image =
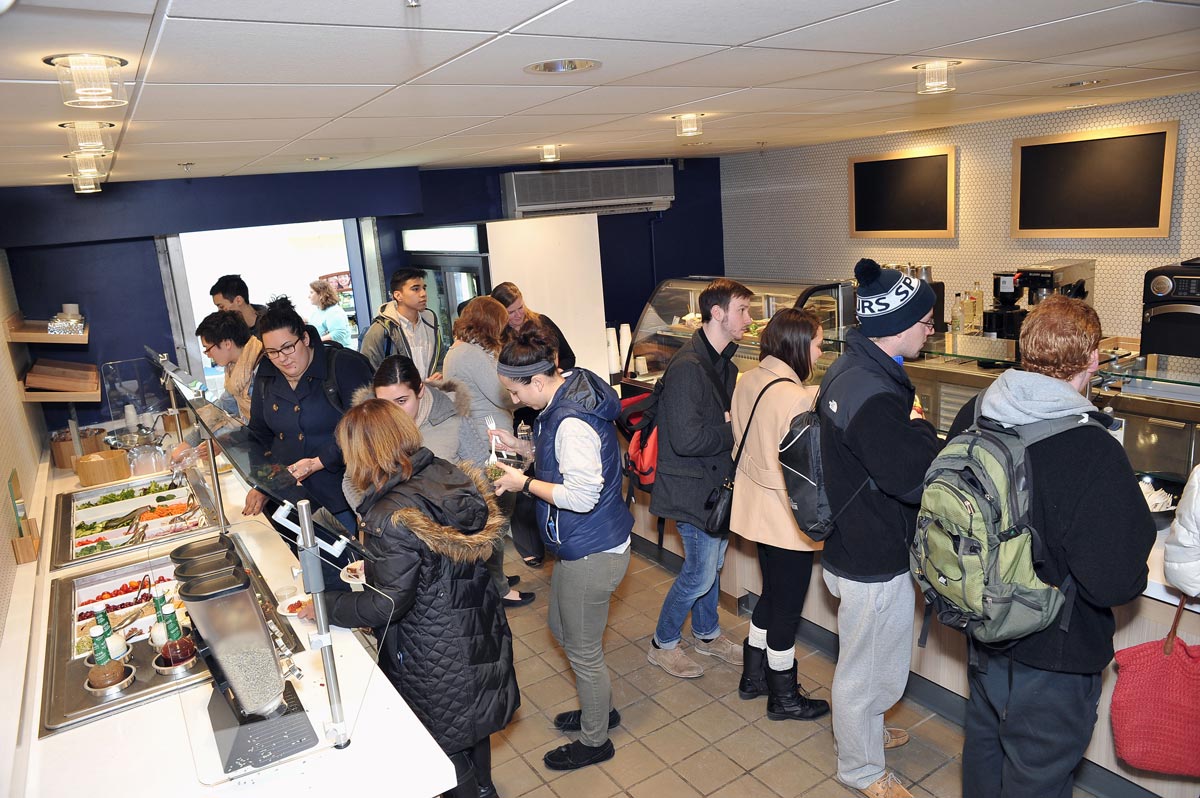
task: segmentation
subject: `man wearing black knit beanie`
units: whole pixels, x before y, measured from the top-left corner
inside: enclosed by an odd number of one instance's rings
[[[933,327],[934,292],[927,284],[863,258],[855,267],[858,328],[847,331],[843,352],[824,375],[818,400],[825,485],[831,507],[844,507],[822,555],[823,577],[831,593],[840,600],[838,612],[839,652],[831,693],[833,727],[838,753],[838,780],[872,798],[911,798],[911,794],[885,763],[884,751],[908,741],[904,730],[884,728],[884,713],[902,696],[910,670],[915,596],[907,564],[925,472],[941,446],[935,430],[914,407],[915,390],[904,369],[903,359],[916,357]]]

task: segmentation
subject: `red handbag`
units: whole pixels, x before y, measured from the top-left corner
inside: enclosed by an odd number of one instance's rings
[[[1115,655],[1118,671],[1110,712],[1116,751],[1119,758],[1132,767],[1153,772],[1185,776],[1200,776],[1200,645],[1190,646],[1176,637],[1187,596],[1180,600],[1170,632],[1164,640],[1149,642],[1117,651]]]

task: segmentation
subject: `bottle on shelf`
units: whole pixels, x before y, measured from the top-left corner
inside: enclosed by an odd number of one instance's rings
[[[162,610],[167,630],[168,640],[162,647],[160,656],[170,665],[177,665],[185,662],[195,657],[195,645],[189,636],[184,636],[178,621],[174,603],[165,603]]]
[[[160,622],[165,623],[163,608],[165,604],[166,594],[162,584],[155,584],[151,586],[151,594],[156,616],[156,622]]]
[[[104,630],[100,625],[93,625],[89,630],[89,635],[91,639],[95,664],[88,670],[88,682],[92,688],[104,688],[121,682],[124,677],[124,664],[111,659]]]
[[[961,292],[955,294],[954,303],[952,307],[951,322],[950,331],[955,334],[962,334],[964,331],[964,324],[965,304]]]
[[[982,316],[984,308],[984,302],[980,280],[976,280],[971,292],[972,308],[972,323],[971,321],[972,332],[980,332],[982,329]]]

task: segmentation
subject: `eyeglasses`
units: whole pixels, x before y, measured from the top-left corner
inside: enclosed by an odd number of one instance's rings
[[[209,345],[202,348],[202,351],[205,356],[209,356],[210,350],[214,348],[219,345],[215,343]]]
[[[921,320],[919,323],[925,326],[929,332],[934,332],[935,328],[935,322],[931,319],[929,320]]]
[[[281,356],[291,356],[295,351],[300,339],[284,345],[278,349],[263,349],[263,354],[273,360]]]

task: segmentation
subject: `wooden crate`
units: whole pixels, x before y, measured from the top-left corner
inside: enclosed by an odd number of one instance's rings
[[[99,377],[98,368],[91,364],[44,359],[40,359],[33,364],[26,376],[25,383],[26,388],[68,392],[85,392],[99,390]]]

